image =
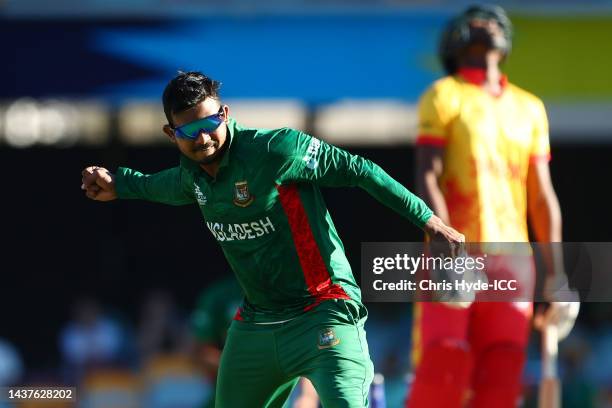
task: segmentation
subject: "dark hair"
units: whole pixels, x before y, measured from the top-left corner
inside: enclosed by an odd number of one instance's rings
[[[220,82],[214,80],[200,72],[195,71],[185,72],[179,71],[178,75],[169,82],[165,88],[163,94],[162,99],[164,111],[169,124],[173,127],[172,114],[184,111],[193,107],[208,98],[219,99],[219,94]]]

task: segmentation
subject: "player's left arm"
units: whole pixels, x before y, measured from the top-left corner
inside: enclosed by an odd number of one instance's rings
[[[555,277],[560,278],[563,273],[563,254],[559,244],[562,240],[562,217],[559,202],[552,183],[548,161],[542,158],[535,158],[530,161],[527,177],[527,193],[528,215],[535,240],[541,243],[540,247],[547,274],[545,296],[550,296],[556,281]]]
[[[545,107],[539,99],[526,99],[526,107],[531,116],[532,122],[532,134],[526,185],[527,191],[527,202],[528,218],[536,241],[545,243],[562,242],[562,220],[560,206],[552,182],[549,165],[550,157],[549,127]],[[562,253],[559,245],[542,245],[543,256],[547,269],[547,275],[550,279],[556,273],[562,273]]]
[[[531,146],[529,152],[529,164],[527,176],[527,193],[528,215],[535,238],[538,242],[562,242],[562,223],[560,206],[553,186],[549,168],[550,154],[549,128],[544,103],[535,97],[526,99],[525,106],[530,115],[532,124]]]
[[[562,242],[562,217],[559,202],[552,183],[548,161],[543,158],[535,158],[530,161],[527,178],[527,188],[528,210],[530,222],[535,237],[538,242]]]
[[[279,158],[281,163],[279,177],[280,183],[309,181],[324,187],[360,187],[380,202],[406,218],[436,239],[452,242],[464,242],[464,236],[443,223],[421,199],[386,173],[381,167],[369,160],[351,153],[318,139],[297,131],[289,131],[276,141],[269,144],[273,156]]]
[[[545,264],[547,275],[544,291],[545,298],[551,303],[547,311],[536,316],[536,326],[543,330],[545,324],[554,324],[562,328],[565,336],[571,329],[577,316],[579,307],[577,302],[570,301],[574,297],[568,287],[561,295],[561,300],[555,292],[559,289],[559,282],[564,282],[566,278],[564,268],[562,247],[558,243],[562,242],[562,216],[559,202],[553,186],[549,165],[550,151],[548,136],[548,125],[543,105],[539,104],[536,110],[538,116],[534,132],[533,144],[527,178],[527,194],[528,214],[533,233],[538,242],[551,244],[541,246],[543,260]]]

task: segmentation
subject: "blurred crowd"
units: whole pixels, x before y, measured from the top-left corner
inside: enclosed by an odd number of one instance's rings
[[[17,350],[12,347],[0,345],[0,354],[5,353],[10,358],[0,357],[0,383],[4,385],[63,386],[77,387],[78,406],[87,407],[152,407],[201,407],[212,394],[211,382],[199,369],[194,354],[195,341],[190,328],[189,313],[179,310],[171,295],[163,291],[153,291],[146,295],[139,306],[139,314],[136,321],[131,321],[124,315],[102,305],[95,297],[85,296],[75,300],[70,317],[66,315],[66,321],[59,331],[56,340],[60,363],[55,371],[41,370],[37,366],[24,368]],[[14,405],[18,407],[39,405]]]
[[[181,310],[171,293],[160,290],[150,292],[140,301],[137,318],[131,319],[105,306],[93,296],[83,296],[75,300],[72,310],[54,340],[57,345],[59,365],[51,371],[35,366],[25,366],[20,351],[6,340],[0,339],[0,386],[49,385],[75,386],[80,407],[115,407],[180,408],[212,406],[215,377],[226,329],[240,300],[241,294],[234,279],[230,278],[216,283],[205,289],[191,310]],[[560,344],[560,373],[563,379],[563,407],[612,407],[612,325],[612,305],[603,303],[584,305],[579,322],[569,337]],[[402,407],[405,394],[410,385],[410,357],[412,316],[410,304],[388,303],[373,303],[368,305],[370,315],[366,327],[372,359],[378,372],[384,376],[387,407]],[[535,407],[540,373],[540,337],[533,331],[524,376],[524,407]],[[0,402],[0,408],[67,406],[56,402],[52,405],[25,403],[19,405]]]

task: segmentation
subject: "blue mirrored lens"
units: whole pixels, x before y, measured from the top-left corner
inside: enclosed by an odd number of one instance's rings
[[[193,140],[197,139],[200,132],[209,133],[217,129],[223,121],[220,114],[215,114],[186,124],[175,129],[177,137]]]

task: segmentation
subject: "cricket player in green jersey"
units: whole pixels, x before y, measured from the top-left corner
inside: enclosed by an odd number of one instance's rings
[[[151,175],[121,167],[113,174],[103,167],[91,166],[83,171],[82,187],[89,198],[100,201],[117,199],[141,199],[175,205],[197,204],[211,233],[219,243],[245,294],[245,298],[230,327],[221,359],[217,385],[216,406],[222,408],[281,407],[301,375],[313,383],[324,407],[367,408],[369,388],[373,375],[364,329],[367,314],[340,239],[325,205],[319,187],[357,186],[425,231],[432,239],[449,242],[451,246],[464,242],[463,235],[446,225],[418,198],[371,161],[349,153],[299,131],[287,128],[268,130],[241,127],[230,115],[230,108],[220,101],[219,83],[198,72],[179,73],[168,83],[163,94],[163,104],[168,123],[163,130],[180,151],[181,159],[178,166]]]

